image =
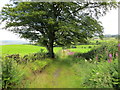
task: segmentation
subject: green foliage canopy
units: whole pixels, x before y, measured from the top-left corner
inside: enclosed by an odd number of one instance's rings
[[[15,2],[12,4],[8,4],[4,7],[3,8],[1,14],[2,21],[6,21],[6,25],[5,27],[6,29],[19,34],[21,38],[25,38],[35,42],[37,42],[41,44],[46,47],[51,55],[49,56],[54,57],[53,48],[54,45],[62,45],[60,46],[75,44],[78,42],[86,42],[88,38],[90,38],[96,35],[102,36],[103,31],[103,27],[102,27],[100,22],[97,19],[98,17],[103,15],[107,13],[105,12],[111,9],[111,8],[115,8],[117,7],[117,3],[113,2],[108,3],[106,2],[98,2],[94,3],[90,2]]]

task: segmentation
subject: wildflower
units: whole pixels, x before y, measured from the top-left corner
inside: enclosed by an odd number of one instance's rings
[[[87,62],[86,58],[85,61],[86,62]]]
[[[109,57],[112,58],[112,54],[109,54]]]
[[[92,59],[89,60],[92,61]]]
[[[110,63],[112,60],[112,54],[109,54],[109,57],[108,62]]]
[[[120,42],[118,45],[118,49],[120,52]]]
[[[74,55],[74,52],[68,52],[68,55]]]
[[[118,57],[118,53],[116,51],[116,57]]]
[[[112,62],[111,61],[111,59],[108,59],[108,63]]]
[[[119,42],[118,47],[120,47],[120,43]]]

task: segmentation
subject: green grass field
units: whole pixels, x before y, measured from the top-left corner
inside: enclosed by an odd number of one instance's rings
[[[108,42],[106,43],[114,42],[112,43],[117,43],[119,41],[117,39],[113,38],[105,38],[102,40],[100,39],[90,40],[91,43],[96,43],[96,41],[100,42],[101,43]]]
[[[2,55],[13,54],[18,54],[22,55],[34,53],[38,52],[42,49],[44,49],[44,52],[48,52],[47,51],[45,47],[30,45],[2,45],[4,46],[0,46],[1,49],[2,47]],[[68,48],[70,51],[84,53],[89,51],[95,47],[93,46],[98,46],[96,45],[77,45],[76,47],[78,48]],[[62,47],[54,47],[54,51],[55,53],[59,53],[60,50],[62,50]],[[91,46],[91,48],[88,47]]]
[[[74,51],[72,52],[76,52],[85,53],[89,51],[95,47],[99,45],[77,45],[76,47],[78,48],[71,48],[68,50]],[[90,47],[92,48],[89,48]]]
[[[40,51],[40,49],[46,49],[43,47],[36,46],[30,45],[5,45],[1,46],[2,48],[2,55],[11,54],[18,54],[23,55],[33,53]]]

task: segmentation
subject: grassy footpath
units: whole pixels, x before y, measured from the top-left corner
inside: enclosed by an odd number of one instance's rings
[[[31,76],[30,80],[29,78],[30,82],[28,83],[27,83],[25,87],[28,88],[74,88],[72,87],[76,88],[80,88],[81,78],[78,74],[77,76],[77,72],[75,72],[75,68],[74,65],[70,65],[68,62],[61,60],[63,61],[55,61],[48,66],[42,73],[39,73],[33,76]]]
[[[118,79],[113,78],[118,76],[115,75],[118,75],[116,71],[115,70],[117,63],[114,63],[118,61],[116,60],[111,63],[105,62],[104,61],[99,63],[100,64],[96,64],[95,61],[91,63],[87,61],[83,60],[79,61],[81,62],[75,63],[74,63],[70,61],[74,59],[72,58],[68,58],[66,59],[62,59],[53,61],[50,65],[43,70],[44,71],[40,73],[36,73],[35,75],[30,76],[30,78],[26,79],[29,81],[24,83],[24,87],[22,88],[97,88],[110,88],[114,87],[112,86],[114,82],[119,83],[115,81],[117,81]],[[115,74],[113,77],[111,73],[111,72]],[[112,83],[111,81],[112,79],[114,80]],[[79,59],[80,58],[76,59],[79,60]],[[112,65],[112,69],[111,67]]]

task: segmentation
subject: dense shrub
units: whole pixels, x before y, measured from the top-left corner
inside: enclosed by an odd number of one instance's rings
[[[43,49],[42,48],[39,52],[26,55],[22,56],[19,54],[14,54],[5,56],[5,58],[14,59],[12,60],[16,61],[16,63],[20,64],[24,63],[25,64],[29,62],[33,62],[37,60],[44,60],[44,59],[49,57],[49,55],[43,51],[45,50]]]
[[[78,53],[73,56],[76,57],[82,57],[88,60],[92,59],[97,58],[98,61],[104,60],[108,60],[109,58],[109,54],[113,55],[112,56],[112,59],[114,59],[118,57],[116,54],[118,53],[118,48],[117,44],[113,43],[103,43],[105,44],[100,45],[102,46],[96,47],[90,51],[86,53]]]
[[[44,60],[50,56],[46,53],[42,53],[38,52],[39,53],[28,54],[30,55],[24,55],[22,58],[22,62],[26,63],[29,62],[33,62],[37,60]]]
[[[120,86],[120,82],[119,84],[120,80],[120,77],[118,77],[118,60],[114,60],[114,61],[110,63],[106,62],[101,62],[92,69],[90,74],[86,77],[84,81],[83,86],[89,88],[113,88],[118,89]]]
[[[2,88],[8,88],[6,89],[10,88],[14,88],[18,85],[19,85],[21,81],[23,78],[23,73],[21,72],[22,71],[17,68],[18,67],[16,62],[12,59],[8,58],[3,58],[2,63]]]
[[[20,61],[21,62],[17,63],[15,58],[13,57],[14,58],[8,57],[4,57],[2,61],[2,74],[0,72],[0,75],[2,75],[2,89],[3,88],[7,89],[12,88],[16,88],[20,86],[22,86],[22,84],[26,84],[25,85],[27,84],[23,82],[26,80],[28,79],[26,78],[29,78],[32,74],[36,74],[42,71],[51,61],[52,60],[48,59],[41,60],[41,58],[40,58],[37,60],[38,57],[35,57],[35,56],[31,58],[31,56],[27,55],[26,56],[26,61],[23,61],[23,58],[20,57]],[[35,59],[35,60],[32,59],[36,58]],[[0,79],[1,81],[1,77]],[[24,64],[25,63],[27,64]]]
[[[18,63],[20,63],[20,55],[18,54],[11,54],[13,55],[9,55],[5,56],[6,58],[13,59]]]

